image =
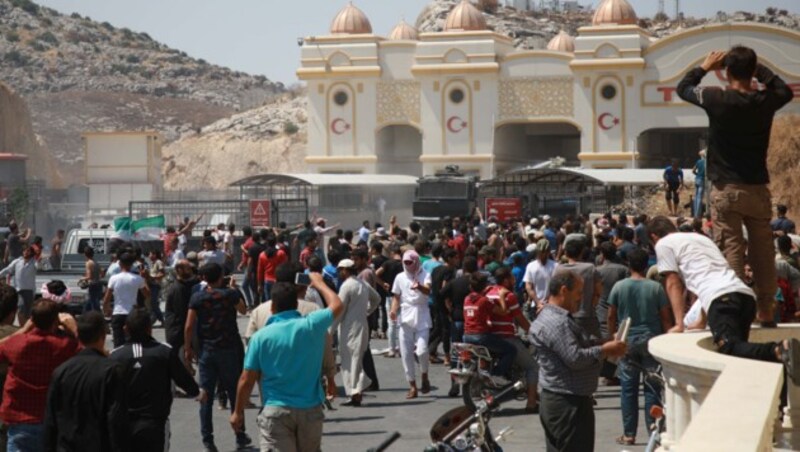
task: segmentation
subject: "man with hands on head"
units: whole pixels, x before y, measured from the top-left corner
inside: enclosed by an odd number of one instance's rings
[[[297,297],[294,284],[286,282],[275,283],[272,294],[272,306],[273,314],[265,327],[259,330],[250,338],[242,372],[238,383],[235,409],[229,420],[235,433],[244,430],[244,411],[255,384],[260,381],[264,407],[258,417],[261,450],[300,451],[313,451],[320,450],[324,416],[321,406],[325,398],[320,381],[325,337],[333,322],[343,314],[344,306],[336,293],[328,287],[320,273],[310,273],[311,286],[319,292],[325,301],[327,308],[312,312],[304,317],[297,311]]]

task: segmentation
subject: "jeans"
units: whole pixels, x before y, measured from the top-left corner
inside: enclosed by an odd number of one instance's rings
[[[242,370],[243,362],[243,352],[238,349],[212,349],[204,346],[200,353],[198,366],[199,370],[200,387],[207,392],[208,397],[205,403],[200,404],[200,418],[202,439],[204,443],[214,443],[213,422],[212,422],[214,407],[215,393],[218,383],[231,401],[235,401],[238,380]],[[244,434],[243,430],[237,434],[237,440]],[[231,413],[234,409],[234,403],[230,403]]]
[[[708,326],[721,353],[739,357],[764,361],[779,362],[775,353],[776,343],[763,343],[757,344],[748,342],[751,324],[755,316],[756,304],[754,299],[748,295],[737,293],[731,293],[713,300],[708,311]]]
[[[766,185],[722,184],[714,183],[711,195],[711,204],[714,238],[717,245],[722,251],[728,263],[740,278],[744,279],[744,265],[746,253],[753,272],[758,310],[765,312],[774,308],[775,295],[778,291],[776,270],[774,262],[775,254],[770,223],[772,212],[771,193]],[[745,241],[742,226],[747,229],[749,240]]]
[[[168,419],[163,419],[133,418],[129,420],[131,438],[130,439],[131,450],[154,452],[166,452],[169,448],[170,432]]]
[[[263,296],[261,302],[263,302],[267,301],[271,299],[271,290],[275,283],[274,281],[267,281],[265,280],[263,284]]]
[[[254,305],[254,301],[257,297],[257,294],[255,290],[255,285],[253,282],[253,278],[249,271],[246,268],[245,270],[242,283],[242,291],[245,297],[246,305],[251,309]]]
[[[492,370],[492,375],[503,376],[509,375],[512,366],[516,357],[516,349],[513,344],[507,342],[500,337],[490,334],[464,334],[464,342],[483,346],[487,348],[494,354],[499,355],[499,360],[497,365]]]
[[[8,439],[7,452],[38,452],[44,450],[43,434],[43,424],[12,424],[8,425]]]
[[[163,324],[164,320],[164,316],[161,310],[159,301],[161,286],[158,284],[151,284],[149,287],[151,294],[151,319],[154,324],[156,320]]]
[[[450,337],[451,343],[461,343],[465,340],[463,339],[464,333],[464,325],[463,321],[452,321],[450,332]],[[455,369],[459,361],[459,357],[455,349],[451,349],[451,363],[450,368]]]
[[[635,439],[637,433],[639,417],[639,390],[642,374],[641,367],[654,372],[658,368],[659,364],[647,350],[647,342],[649,336],[642,335],[628,339],[629,350],[625,357],[620,360],[618,365],[621,388],[621,409],[624,435]],[[663,389],[661,383],[654,379],[644,379],[644,386],[645,418],[648,431],[655,421],[650,415],[650,410],[653,405],[661,405],[661,394]]]
[[[124,330],[124,328],[128,315],[122,315],[118,314],[116,315],[112,315],[111,321],[112,339],[114,347],[115,348],[123,346],[126,342],[126,336]]]
[[[705,182],[701,180],[695,180],[695,194],[693,206],[693,214],[695,218],[701,218],[702,214],[703,206],[703,199],[705,192]]]
[[[545,432],[548,452],[581,452],[594,450],[595,426],[595,420],[592,397],[588,396],[580,396],[556,393],[543,389],[540,396],[540,420]]]
[[[84,305],[83,312],[98,311],[100,310],[100,303],[103,296],[103,288],[102,283],[96,282],[89,285],[87,291],[87,299]]]

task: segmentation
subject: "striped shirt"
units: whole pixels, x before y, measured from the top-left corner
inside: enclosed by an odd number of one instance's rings
[[[491,333],[499,336],[508,337],[512,337],[516,335],[516,327],[514,323],[514,318],[516,314],[520,309],[517,297],[513,292],[509,292],[505,297],[507,314],[498,314],[492,313],[489,323],[491,327]],[[485,296],[493,303],[499,303],[501,286],[492,286]]]
[[[532,341],[538,352],[539,372],[539,383],[541,388],[556,393],[584,396],[590,396],[595,392],[602,363],[600,346],[594,346],[568,311],[551,303],[547,303],[532,324],[531,331]]]

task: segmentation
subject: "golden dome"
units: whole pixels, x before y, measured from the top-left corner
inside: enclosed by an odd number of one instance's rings
[[[448,14],[444,30],[447,31],[465,31],[486,30],[487,26],[483,14],[473,5],[467,0],[463,0]]]
[[[627,0],[602,0],[595,12],[591,25],[619,24],[617,25],[628,24],[636,24],[638,19],[634,10]]]
[[[418,40],[418,31],[413,27],[407,23],[402,19],[394,28],[391,32],[388,38],[390,40]]]
[[[570,53],[574,52],[574,38],[564,31],[562,30],[554,37],[550,41],[547,46],[547,50],[564,52],[568,52]]]
[[[372,34],[372,28],[369,20],[366,15],[351,2],[337,14],[331,25],[330,32],[332,34]]]

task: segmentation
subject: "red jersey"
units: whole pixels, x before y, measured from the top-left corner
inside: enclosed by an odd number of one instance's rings
[[[487,334],[491,332],[489,322],[493,305],[484,295],[472,291],[464,300],[463,314],[464,316],[464,334]]]
[[[266,251],[262,252],[259,256],[257,267],[257,278],[258,284],[263,284],[264,281],[272,282],[276,282],[276,269],[288,260],[286,253],[283,250],[279,249],[275,251],[272,257],[268,257]]]
[[[490,319],[491,333],[500,336],[511,337],[515,336],[516,331],[516,327],[513,320],[516,314],[520,309],[517,297],[513,292],[509,291],[505,298],[507,314],[498,314],[492,313]],[[490,286],[486,296],[492,304],[499,303],[500,292],[501,286]]]
[[[304,247],[299,256],[299,260],[302,265],[304,269],[308,269],[307,261],[310,257],[315,255],[315,249],[307,247]]]
[[[466,239],[462,233],[456,237],[448,242],[449,247],[454,249],[459,253],[459,257],[463,259],[465,252],[467,248],[467,244]]]

